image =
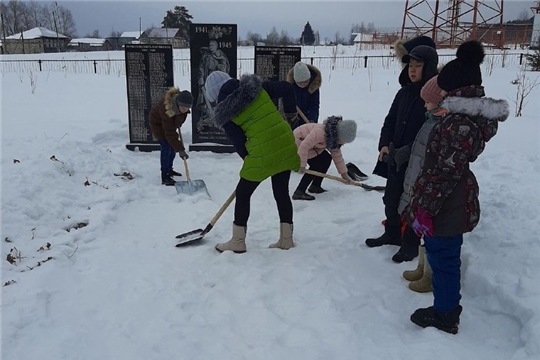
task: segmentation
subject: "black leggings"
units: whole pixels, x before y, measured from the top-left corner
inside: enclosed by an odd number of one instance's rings
[[[280,173],[276,174],[271,177],[273,194],[278,208],[279,217],[281,223],[293,224],[293,208],[289,193],[289,182],[291,171],[285,171]],[[236,195],[234,223],[239,226],[247,226],[247,222],[250,214],[250,203],[251,197],[255,190],[259,186],[260,182],[251,181],[241,178],[236,187]]]
[[[320,154],[313,158],[312,159],[308,159],[309,169],[323,173],[327,172],[331,164],[332,158],[329,152],[324,149]],[[304,174],[301,180],[296,189],[300,191],[305,192],[310,184],[314,186],[321,186],[323,179],[322,177],[312,175],[308,174]]]

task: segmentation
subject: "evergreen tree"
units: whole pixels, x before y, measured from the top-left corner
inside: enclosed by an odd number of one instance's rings
[[[526,55],[528,61],[528,65],[529,65],[532,71],[540,71],[540,49],[539,49],[534,52],[534,53]]]
[[[315,35],[309,22],[309,20],[305,26],[300,38],[301,44],[306,45],[313,45],[315,41]]]
[[[193,18],[189,13],[187,9],[183,6],[175,6],[174,10],[168,10],[165,17],[161,24],[163,28],[177,28],[181,29],[185,40],[189,40],[189,28]]]

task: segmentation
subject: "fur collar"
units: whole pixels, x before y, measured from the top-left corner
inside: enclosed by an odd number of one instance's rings
[[[167,91],[164,97],[164,104],[166,111],[166,115],[172,118],[173,116],[181,114],[176,103],[175,98],[176,100],[176,96],[180,92],[179,88],[174,87],[170,87]]]
[[[402,39],[398,39],[393,45],[395,55],[401,64],[402,66],[402,68],[406,66],[406,64],[402,63],[402,59],[404,55],[408,54],[408,52],[404,45],[404,41]]]
[[[464,97],[453,97],[451,96],[444,99],[441,105],[441,107],[446,109],[449,115],[454,114],[462,114],[472,118],[480,117],[501,122],[505,121],[509,116],[509,103],[505,100],[497,100],[492,98],[482,97],[481,98],[477,97],[468,98]]]
[[[322,83],[322,75],[319,69],[318,70],[315,66],[308,64],[306,64],[311,74],[311,79],[312,79],[307,89],[310,94],[314,93],[317,90],[321,87]],[[294,85],[296,84],[294,80],[294,72],[292,67],[288,72],[287,77],[287,82],[288,82]]]
[[[342,146],[338,144],[338,134],[337,127],[338,123],[342,121],[342,116],[330,116],[324,121],[325,127],[325,136],[326,146],[329,150],[333,150],[338,149]]]
[[[219,102],[215,109],[214,121],[215,127],[222,129],[225,124],[237,116],[251,103],[255,100],[261,90],[263,81],[258,75],[248,75],[246,74],[241,77],[239,85],[234,91],[221,102]]]

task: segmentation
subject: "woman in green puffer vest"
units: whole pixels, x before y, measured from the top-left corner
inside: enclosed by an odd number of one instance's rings
[[[216,245],[216,250],[242,253],[246,251],[245,239],[250,209],[251,196],[261,182],[271,176],[273,193],[277,204],[280,220],[280,236],[279,241],[269,246],[272,248],[289,249],[294,247],[293,236],[293,210],[289,192],[289,182],[291,170],[298,171],[300,163],[293,133],[289,124],[278,111],[272,99],[282,98],[287,119],[294,122],[296,101],[292,85],[284,81],[264,82],[258,75],[244,75],[240,80],[230,78],[229,74],[219,71],[214,71],[207,78],[205,84],[207,100],[216,103],[214,122],[216,127],[223,129],[235,147],[236,151],[244,160],[236,190],[236,200],[232,240]]]

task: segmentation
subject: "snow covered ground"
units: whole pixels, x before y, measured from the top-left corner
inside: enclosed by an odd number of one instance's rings
[[[312,202],[293,202],[296,248],[285,252],[267,247],[278,238],[279,221],[268,180],[254,193],[245,254],[216,253],[214,244],[230,239],[233,207],[228,209],[200,246],[175,249],[175,235],[205,226],[234,189],[242,161],[236,154],[190,153],[191,177],[204,180],[212,197],[177,195],[173,187],[160,186],[159,153],[130,152],[124,148],[129,139],[125,77],[116,75],[35,72],[2,74],[1,258],[2,284],[2,358],[23,360],[158,359],[416,359],[540,359],[540,223],[539,218],[540,184],[540,87],[531,93],[522,118],[509,117],[472,167],[480,183],[482,218],[474,232],[465,236],[462,259],[462,313],[459,335],[451,335],[431,328],[421,329],[408,320],[415,308],[432,305],[432,295],[410,292],[401,271],[414,268],[417,263],[394,264],[390,259],[397,247],[367,248],[365,238],[381,234],[384,215],[381,194],[327,180],[323,184],[329,191]],[[321,118],[334,114],[358,121],[357,141],[344,147],[344,158],[370,174],[376,160],[379,130],[397,88],[398,64],[387,67],[323,70]],[[494,68],[491,75],[483,68],[487,95],[496,98],[515,99],[518,65]],[[175,85],[189,89],[189,75],[176,72]],[[183,126],[184,140],[191,141],[191,127]],[[293,191],[301,176],[292,174],[290,186]],[[367,183],[384,184],[383,179],[372,175]],[[133,181],[114,175],[132,173]],[[178,158],[175,168],[184,173]],[[78,58],[80,54],[55,55]],[[540,74],[527,73],[532,80]]]

